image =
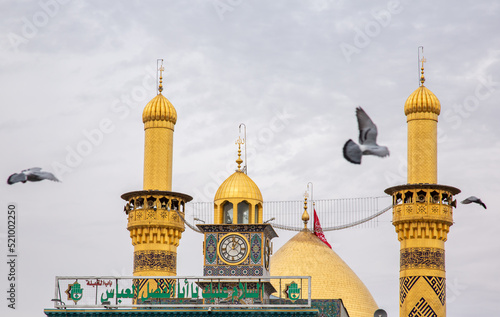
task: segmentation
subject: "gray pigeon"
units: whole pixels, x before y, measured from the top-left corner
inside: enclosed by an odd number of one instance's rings
[[[389,151],[387,147],[377,145],[376,140],[378,132],[377,131],[377,127],[366,113],[361,107],[356,107],[356,114],[358,122],[359,134],[359,145],[350,139],[345,144],[343,148],[343,154],[345,159],[354,164],[361,164],[362,155],[375,155],[381,157],[389,156]]]
[[[52,173],[43,171],[42,172],[41,168],[35,167],[37,168],[32,168],[21,171],[21,173],[17,173],[10,175],[7,181],[8,184],[11,185],[18,182],[26,183],[28,181],[34,182],[39,181],[45,180],[45,179],[54,181],[59,182],[59,181]]]
[[[460,203],[465,204],[476,203],[480,205],[486,209],[487,209],[486,205],[478,198],[474,196],[471,196],[467,198]]]

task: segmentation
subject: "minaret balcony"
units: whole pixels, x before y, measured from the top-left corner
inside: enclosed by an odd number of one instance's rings
[[[179,240],[183,231],[185,230],[183,218],[185,217],[185,203],[192,200],[191,196],[179,193],[164,191],[137,191],[128,193],[122,195],[122,198],[127,201],[124,210],[128,217],[128,224],[127,228],[130,232],[133,245],[145,243],[154,243],[178,245]]]
[[[385,192],[393,197],[393,223],[399,236],[399,240],[415,238],[424,238],[437,239],[446,241],[449,228],[453,223],[453,207],[456,207],[456,200],[452,197],[461,191],[456,188],[442,185],[432,184],[408,184],[393,187],[386,189]]]

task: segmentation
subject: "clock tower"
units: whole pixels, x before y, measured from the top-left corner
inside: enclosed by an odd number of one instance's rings
[[[198,228],[204,233],[204,242],[203,246],[204,258],[204,264],[203,275],[207,277],[223,276],[228,277],[235,277],[235,281],[229,280],[222,286],[229,287],[237,284],[246,277],[263,277],[262,283],[261,294],[257,300],[263,303],[269,299],[269,295],[275,291],[269,280],[265,278],[270,276],[269,269],[271,250],[271,240],[277,236],[272,226],[262,222],[262,196],[258,187],[253,181],[241,168],[241,145],[245,141],[238,138],[238,158],[236,162],[238,166],[235,172],[224,181],[217,191],[214,200],[214,224],[197,224]],[[258,289],[257,282],[248,283],[249,289]],[[249,305],[257,299],[245,299]],[[221,301],[227,302],[232,300],[228,298]]]

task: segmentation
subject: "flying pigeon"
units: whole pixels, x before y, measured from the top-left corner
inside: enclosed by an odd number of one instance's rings
[[[42,172],[41,168],[35,167],[37,168],[32,168],[21,171],[21,173],[17,173],[13,174],[8,178],[7,183],[10,185],[14,184],[18,182],[26,183],[28,181],[34,182],[41,181],[45,179],[54,181],[59,182],[59,181],[52,173],[43,171]]]
[[[356,107],[356,114],[358,122],[359,134],[359,145],[350,139],[345,144],[343,148],[343,154],[345,159],[354,164],[361,164],[362,155],[375,155],[381,157],[389,156],[389,149],[385,146],[380,146],[376,144],[377,132],[377,127],[366,113],[361,107]]]
[[[467,198],[460,203],[465,204],[476,203],[480,205],[486,209],[487,209],[486,205],[478,198],[474,196],[471,196]]]

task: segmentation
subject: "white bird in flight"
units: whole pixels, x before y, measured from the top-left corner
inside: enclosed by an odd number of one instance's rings
[[[9,176],[7,183],[10,185],[14,184],[18,182],[26,183],[28,181],[33,182],[45,180],[45,179],[54,181],[59,182],[59,181],[52,173],[43,171],[41,168],[36,167],[21,171],[21,173],[16,173]]]
[[[474,196],[471,196],[467,198],[460,203],[465,204],[476,203],[480,205],[486,209],[487,209],[486,205],[478,198]]]
[[[361,164],[361,159],[363,155],[375,155],[381,157],[389,156],[389,149],[385,146],[380,146],[376,143],[377,133],[377,127],[366,113],[361,107],[356,107],[356,114],[358,122],[359,134],[359,145],[350,139],[345,144],[343,148],[343,154],[345,159],[354,164]]]

